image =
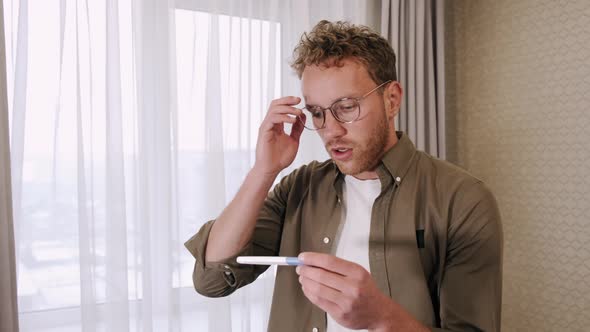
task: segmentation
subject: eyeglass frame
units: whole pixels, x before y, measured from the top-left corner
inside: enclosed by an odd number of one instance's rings
[[[319,108],[319,111],[322,111],[323,115],[323,122],[321,127],[317,128],[309,128],[305,126],[305,122],[298,116],[299,121],[303,124],[304,128],[315,131],[325,128],[326,122],[326,110],[330,110],[330,112],[337,121],[341,123],[352,123],[358,120],[361,114],[360,103],[361,101],[380,88],[389,83],[393,82],[393,80],[387,80],[374,88],[360,97],[346,97],[339,99],[335,101],[328,107],[324,108],[320,106],[313,106]],[[336,116],[333,106],[338,103],[347,100],[355,100],[358,105],[358,110],[356,118],[350,121],[343,121]],[[307,110],[307,112],[312,113],[308,108],[307,104],[302,110]]]

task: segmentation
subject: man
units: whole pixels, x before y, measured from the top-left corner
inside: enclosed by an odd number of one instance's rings
[[[394,119],[400,108],[402,89],[396,79],[394,53],[387,41],[367,28],[346,23],[321,21],[308,33],[304,34],[294,53],[293,67],[300,77],[305,106],[303,110],[295,107],[302,100],[292,96],[273,100],[260,127],[255,163],[235,197],[216,220],[208,222],[185,244],[196,259],[193,278],[196,291],[207,296],[224,296],[255,280],[268,266],[237,265],[236,257],[242,255],[270,256],[299,256],[304,266],[278,268],[268,331],[341,331],[351,329],[378,331],[500,331],[502,244],[500,217],[494,197],[483,183],[460,169],[417,150],[405,134],[395,131]],[[299,147],[299,139],[304,127],[317,131],[332,159],[323,162],[313,162],[292,172],[268,193],[277,174],[293,162]],[[283,130],[284,123],[292,123],[290,135]]]

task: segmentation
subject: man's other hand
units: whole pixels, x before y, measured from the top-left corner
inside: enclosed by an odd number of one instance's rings
[[[361,266],[355,263],[341,259],[335,256],[321,253],[306,252],[299,255],[299,259],[305,264],[296,268],[304,294],[314,304],[326,312],[339,324],[350,329],[367,329],[373,331],[429,331],[412,317],[402,307],[380,291],[370,273]]]

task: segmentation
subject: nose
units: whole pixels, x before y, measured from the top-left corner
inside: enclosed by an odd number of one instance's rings
[[[335,118],[331,112],[328,109],[325,113],[325,122],[324,127],[321,131],[322,137],[323,135],[327,142],[333,139],[339,138],[345,135],[347,131],[343,124],[337,120]]]

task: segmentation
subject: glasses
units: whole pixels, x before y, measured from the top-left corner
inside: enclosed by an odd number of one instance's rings
[[[357,120],[360,116],[360,102],[372,93],[388,83],[393,81],[389,80],[379,85],[359,98],[348,97],[337,100],[330,106],[326,108],[323,108],[319,106],[306,106],[302,109],[305,115],[305,122],[299,116],[299,120],[303,123],[304,127],[310,130],[316,130],[323,129],[325,126],[326,113],[324,112],[329,109],[336,120],[342,123],[351,123]]]

